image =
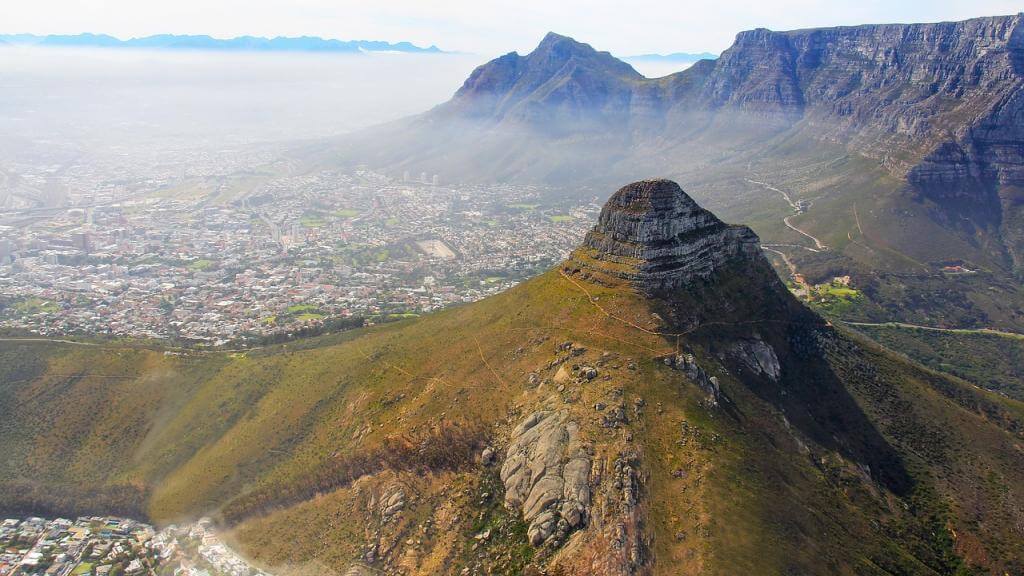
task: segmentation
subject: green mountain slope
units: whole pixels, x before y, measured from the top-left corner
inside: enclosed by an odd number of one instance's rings
[[[1012,574],[1024,571],[1024,405],[927,370],[823,321],[792,298],[763,258],[749,229],[723,224],[667,182],[645,182],[618,191],[585,243],[564,265],[495,297],[410,321],[242,353],[171,353],[143,347],[7,341],[0,343],[0,512],[125,512],[163,522],[212,513],[233,542],[257,562],[285,573],[362,570],[414,574],[502,573],[597,574]]]

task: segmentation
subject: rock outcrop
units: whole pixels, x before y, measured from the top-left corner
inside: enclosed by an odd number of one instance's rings
[[[693,354],[685,353],[681,353],[665,358],[666,364],[675,368],[681,371],[707,395],[707,402],[711,405],[717,405],[721,395],[720,385],[717,377],[709,375],[697,362]]]
[[[753,338],[739,340],[731,346],[731,351],[747,369],[756,374],[764,376],[773,381],[778,381],[781,375],[781,367],[777,356],[773,348],[761,339]]]
[[[353,564],[344,572],[343,576],[377,576],[378,572],[362,564]]]
[[[505,487],[505,506],[520,512],[529,525],[528,538],[532,545],[539,546],[548,542],[562,542],[571,531],[585,525],[591,500],[590,483],[591,460],[578,439],[578,426],[563,412],[539,411],[530,415],[513,430],[510,444],[500,475]]]
[[[752,259],[760,257],[759,241],[750,228],[725,224],[710,212],[702,208],[675,183],[669,180],[646,180],[627,185],[616,192],[603,208],[596,226],[587,234],[581,247],[574,252],[565,266],[568,270],[587,276],[607,275],[630,281],[643,292],[650,293],[681,288],[696,280],[709,278],[724,265],[736,259]]]
[[[380,517],[382,523],[388,523],[397,517],[404,509],[406,505],[406,495],[404,489],[401,485],[393,485],[388,487],[382,495],[378,504]]]

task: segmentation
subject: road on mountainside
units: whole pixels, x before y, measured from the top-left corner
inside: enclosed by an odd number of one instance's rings
[[[783,219],[784,224],[789,228],[813,241],[815,243],[816,249],[806,248],[809,250],[820,252],[827,250],[829,248],[818,239],[805,231],[798,228],[788,221],[796,215],[790,215]]]
[[[794,282],[809,292],[811,288],[802,278],[798,273],[795,265],[784,252],[771,247],[765,246],[763,244],[762,249],[765,251],[771,252],[778,255],[783,261],[787,267]]]
[[[795,213],[783,218],[785,226],[811,240],[814,244],[816,248],[801,247],[814,252],[820,252],[828,250],[828,246],[823,243],[816,237],[792,224],[789,219],[805,212],[807,207],[802,207],[792,200],[788,193],[768,183],[747,178],[745,180],[749,183],[757,185],[781,195]]]
[[[882,327],[925,330],[939,332],[963,334],[979,334],[992,335],[1006,338],[1024,340],[1024,334],[988,328],[967,329],[965,328],[946,328],[927,326],[901,322],[863,322],[839,320],[833,320],[846,325],[870,327]]]

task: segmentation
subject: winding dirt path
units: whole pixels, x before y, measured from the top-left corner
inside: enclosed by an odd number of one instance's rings
[[[824,244],[817,238],[792,224],[789,220],[797,215],[794,214],[783,218],[784,224],[789,228],[813,241],[817,249],[806,248],[816,252],[822,252],[828,250],[828,246]]]
[[[975,329],[961,328],[947,328],[928,326],[902,322],[863,322],[840,320],[835,321],[850,326],[881,327],[911,329],[960,334],[978,334],[991,335],[1018,340],[1024,340],[1024,334],[1015,332],[1006,331],[990,328],[979,328]]]
[[[783,222],[785,226],[794,231],[811,240],[814,244],[816,248],[802,247],[815,252],[822,252],[828,250],[828,246],[823,243],[816,237],[792,224],[790,219],[804,212],[797,203],[795,203],[787,192],[768,183],[748,178],[745,178],[746,182],[760,186],[766,189],[780,194],[795,213],[783,218]]]
[[[481,344],[475,334],[473,334],[473,339],[476,345],[480,359],[497,381],[499,385],[504,386],[504,381],[496,370],[492,366],[484,356]]]
[[[712,326],[737,326],[755,324],[803,324],[795,321],[770,319],[756,319],[733,322],[721,321],[712,321],[699,324],[681,332],[662,332],[648,329],[611,313],[601,306],[585,287],[563,271],[558,270],[562,277],[567,280],[586,295],[589,302],[605,315],[610,318],[645,333],[664,337],[677,338],[691,334],[700,329]]]

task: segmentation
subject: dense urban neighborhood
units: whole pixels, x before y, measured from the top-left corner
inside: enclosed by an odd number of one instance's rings
[[[557,199],[538,187],[505,185],[443,186],[436,175],[419,174],[393,178],[365,170],[351,172],[323,171],[297,176],[285,174],[243,184],[232,178],[210,187],[160,189],[161,182],[114,188],[97,183],[93,194],[71,195],[62,209],[7,209],[0,228],[0,328],[43,335],[103,335],[153,338],[200,344],[250,343],[270,336],[400,318],[495,294],[561,260],[583,235],[599,207],[588,201]]]
[[[61,518],[50,520],[37,517],[4,519],[0,525],[0,576],[265,576],[221,542],[208,519],[185,525],[170,525],[157,533],[151,525],[124,518],[91,516],[73,520]]]

